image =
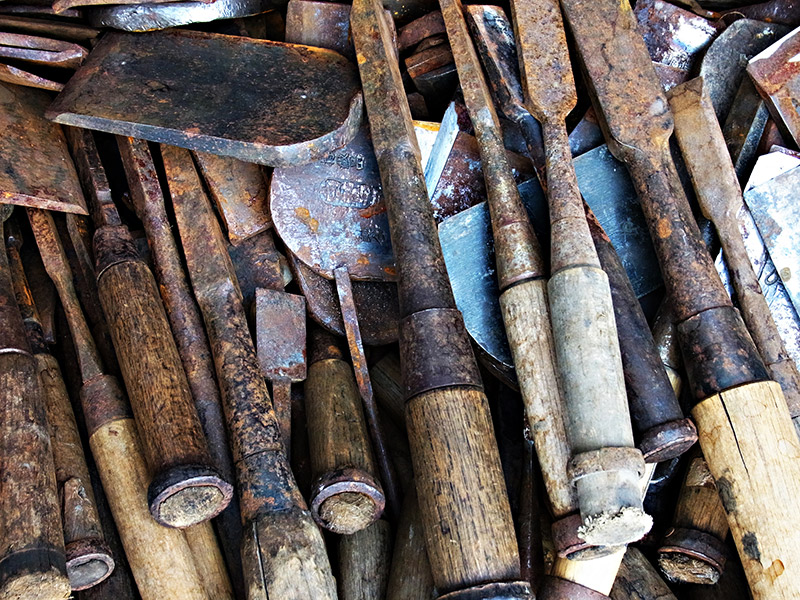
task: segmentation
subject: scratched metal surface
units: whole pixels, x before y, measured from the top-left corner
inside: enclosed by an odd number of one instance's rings
[[[192,150],[224,155],[271,166],[287,166],[308,163],[347,143],[356,134],[363,112],[357,68],[339,54],[325,49],[186,30],[174,30],[139,34],[111,33],[105,35],[45,114],[56,122],[183,147]]]
[[[138,32],[159,30],[182,25],[245,17],[264,12],[284,3],[271,0],[217,0],[211,1],[185,1],[157,3],[118,4],[93,7],[85,9],[91,24],[96,27],[108,27],[126,31]]]
[[[306,302],[303,296],[272,289],[256,289],[256,321],[257,355],[264,374],[270,380],[286,379],[296,382],[306,379]]]

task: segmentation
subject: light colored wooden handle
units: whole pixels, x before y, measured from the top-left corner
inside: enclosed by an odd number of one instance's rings
[[[202,584],[210,600],[233,600],[234,596],[225,561],[217,541],[216,535],[210,522],[205,522],[183,530]]]
[[[583,525],[578,534],[588,542],[598,546],[626,544],[640,539],[651,527],[652,519],[643,512],[639,481],[644,459],[635,447],[608,278],[601,269],[594,267],[572,267],[556,272],[549,281],[548,288],[555,349],[566,408],[566,428],[573,455],[571,466],[574,470],[580,461],[579,473],[573,474],[577,491]],[[622,448],[628,458],[621,462],[607,459],[611,454],[622,456]]]
[[[391,527],[386,520],[379,520],[352,535],[342,536],[339,546],[339,557],[340,571],[339,600],[377,600],[385,597],[388,581],[391,551]]]
[[[161,526],[150,515],[147,499],[148,472],[134,420],[129,418],[116,420],[101,426],[90,438],[90,445],[128,560],[142,600],[209,600],[198,572],[190,548],[182,531]]]
[[[606,595],[611,591],[626,550],[625,545],[607,556],[587,560],[571,560],[563,558],[557,558],[552,568],[551,575],[573,582]]]
[[[409,400],[406,407],[406,420],[427,549],[435,584],[440,593],[468,587],[489,581],[513,581],[519,579],[520,571],[518,548],[487,400],[483,392],[473,388],[444,388],[423,393]]]
[[[788,600],[797,597],[800,586],[800,530],[796,526],[796,502],[800,495],[800,446],[780,386],[774,382],[756,382],[737,387],[701,401],[692,411],[700,433],[700,442],[711,472],[714,477],[749,584],[755,600]]]
[[[547,294],[547,284],[545,280],[530,280],[507,289],[500,297],[500,305],[521,392],[530,437],[534,444],[553,513],[557,519],[579,510],[575,490],[567,476],[567,468],[571,455],[565,425],[564,406],[559,388],[554,345]]]

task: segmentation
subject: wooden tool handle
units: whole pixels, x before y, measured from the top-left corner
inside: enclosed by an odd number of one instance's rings
[[[408,600],[429,599],[434,597],[434,587],[430,564],[428,559],[416,491],[412,485],[406,493],[397,526],[386,595],[386,600]]]
[[[207,329],[230,435],[244,529],[241,555],[247,596],[252,599],[283,598],[290,600],[336,598],[335,586],[321,533],[314,522],[297,487],[283,449],[279,428],[249,330],[239,290],[231,276],[232,272],[221,229],[208,200],[203,193],[189,151],[163,145],[162,155],[191,281]]]
[[[99,295],[108,323],[136,420],[143,434],[148,462],[152,466],[155,477],[149,488],[148,498],[154,518],[167,526],[186,527],[213,517],[226,507],[232,494],[232,488],[212,466],[202,428],[193,403],[183,368],[152,273],[131,248],[127,231],[122,228],[100,228],[95,235],[96,258],[98,262],[97,282]],[[117,252],[112,261],[109,252]]]
[[[150,514],[147,501],[147,487],[150,477],[135,423],[124,395],[115,379],[109,376],[101,376],[83,385],[81,397],[91,448],[121,540],[142,600],[209,600],[203,586],[189,546],[182,531],[164,527],[157,523]]]
[[[46,418],[45,401],[38,379],[35,359],[31,354],[21,314],[17,306],[8,260],[4,247],[0,252],[0,470],[3,474],[0,497],[0,599],[65,599],[71,591],[66,571],[64,539],[59,514],[56,478]],[[7,207],[0,207],[0,239],[5,240],[2,223],[11,212]]]
[[[557,559],[549,576],[545,577],[537,595],[537,600],[607,600],[626,550],[625,546],[616,548],[611,554],[603,557],[579,561],[563,559]]]
[[[542,279],[525,281],[509,288],[501,294],[499,301],[521,392],[527,421],[527,430],[535,445],[551,509],[557,520],[578,511],[577,495],[566,473],[571,454],[565,426],[564,408],[555,367],[555,348],[550,320],[550,312],[547,299],[547,282]],[[531,314],[540,315],[538,319],[526,318]]]
[[[58,363],[52,355],[40,353],[35,355],[40,383],[44,395],[59,494],[61,498],[61,511],[67,559],[67,572],[73,592],[95,586],[111,575],[115,565],[114,559],[105,541],[77,426],[68,395]]]
[[[629,547],[626,552],[621,564],[614,584],[609,595],[612,600],[678,600],[644,555],[636,547]]]
[[[389,574],[391,551],[391,527],[386,520],[380,519],[354,534],[340,537],[339,560],[340,571],[339,596],[340,600],[368,600],[385,597]]]
[[[689,449],[698,440],[695,425],[684,416],[644,314],[622,263],[612,244],[589,207],[585,205],[587,220],[601,265],[609,280],[627,393],[637,446],[642,452],[646,462],[658,462],[678,456]]]
[[[573,454],[570,465],[571,477],[576,485],[583,525],[578,534],[588,542],[599,546],[618,545],[637,540],[650,529],[653,520],[643,512],[639,481],[644,469],[642,454],[635,448],[631,429],[620,425],[631,423],[626,397],[607,275],[600,269],[593,267],[576,267],[559,271],[552,276],[548,284],[554,340],[566,400],[567,428]],[[603,398],[615,400],[605,402],[601,410],[597,409],[596,390],[603,390]],[[619,364],[608,364],[614,359]]]
[[[418,395],[407,403],[406,419],[416,478],[416,486],[426,538],[426,546],[433,571],[436,588],[442,593],[491,581],[509,581],[519,577],[519,561],[513,527],[504,526],[502,517],[510,510],[486,399],[482,391],[470,388],[450,388],[435,390]],[[479,503],[469,502],[471,492],[481,490],[483,500]],[[447,535],[430,535],[435,531],[446,531]],[[450,485],[442,486],[441,481],[449,481]],[[456,453],[448,448],[459,448]]]
[[[775,382],[761,381],[730,389],[701,401],[692,411],[700,432],[700,443],[717,487],[753,596],[759,599],[787,599],[795,597],[800,586],[800,540],[791,518],[790,498],[800,497],[800,476],[797,465],[800,458],[800,444],[794,429],[779,385]]]
[[[202,584],[209,599],[234,600],[234,594],[228,574],[228,569],[217,541],[217,537],[211,522],[204,522],[185,529],[183,531],[188,544]]]
[[[11,599],[67,598],[71,592],[67,576],[63,533],[61,525],[54,467],[45,415],[45,401],[40,388],[34,358],[29,354],[12,350],[0,354],[0,421],[2,428],[0,435],[0,452],[3,483],[0,499],[0,598]]]
[[[315,479],[310,498],[312,515],[321,526],[340,534],[349,535],[365,528],[380,517],[385,503],[383,492],[376,474],[376,467],[358,391],[351,366],[346,363],[334,337],[318,329],[312,333],[310,362],[305,387],[307,420],[312,468]]]
[[[715,584],[725,568],[726,554],[724,543],[729,529],[727,520],[716,484],[699,447],[692,453],[681,489],[671,527],[658,550],[658,566],[670,581],[682,583]]]

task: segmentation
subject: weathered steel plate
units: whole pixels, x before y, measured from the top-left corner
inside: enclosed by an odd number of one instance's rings
[[[224,223],[229,240],[232,244],[236,244],[263,231],[271,226],[268,201],[268,182],[262,166],[256,164],[244,162],[234,158],[204,153],[196,153],[195,157],[210,194],[215,203]]]
[[[43,114],[52,97],[47,92],[9,84],[0,84],[0,129],[3,139],[0,149],[0,203],[14,204],[58,211],[88,214],[76,171],[67,148],[65,137],[60,127],[44,119]]]
[[[794,140],[795,144],[800,144],[800,57],[800,27],[776,42],[750,60],[747,71],[766,100],[771,113],[777,124],[784,127]]]
[[[800,167],[796,167],[748,190],[744,195],[746,203],[750,210],[778,274],[797,312],[800,312],[800,229],[796,226],[800,219],[800,205],[797,201],[797,191],[800,187]]]
[[[188,24],[209,22],[224,19],[240,18],[259,14],[283,4],[272,0],[216,0],[211,3],[200,1],[187,1],[159,3],[119,4],[95,7],[85,9],[90,22],[94,27],[108,27],[125,31],[139,32],[159,30]]]
[[[789,28],[781,25],[769,24],[749,19],[740,19],[732,24],[716,38],[708,49],[701,62],[700,72],[719,121],[724,123],[743,80],[746,76],[744,62],[763,50],[788,32]]]
[[[365,126],[349,144],[329,154],[323,159],[312,164],[294,168],[276,169],[273,173],[270,189],[270,209],[275,229],[289,250],[312,269],[328,278],[333,278],[333,270],[345,265],[354,280],[389,281],[396,278],[388,224],[377,164],[368,133]]]
[[[271,380],[287,379],[294,382],[303,381],[306,377],[306,302],[303,296],[272,289],[256,289],[256,322],[257,354],[264,375]]]
[[[291,166],[310,162],[345,144],[354,137],[363,114],[358,70],[342,56],[325,49],[186,30],[172,30],[141,34],[112,33],[104,37],[47,112],[48,117],[60,123],[144,139],[272,166]]]

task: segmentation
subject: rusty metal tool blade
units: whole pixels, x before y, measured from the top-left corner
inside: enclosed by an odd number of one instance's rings
[[[85,7],[110,4],[109,0],[54,0],[52,5],[53,9],[57,14],[80,6],[82,10]],[[141,0],[113,0],[114,4],[117,5],[142,4]],[[148,4],[154,4],[161,3],[172,2],[175,0],[148,0]],[[205,2],[212,2],[215,0],[205,0]]]
[[[100,33],[99,30],[82,24],[56,20],[9,15],[0,15],[0,29],[10,32],[25,34],[40,35],[88,46],[92,45]]]
[[[387,450],[387,444],[379,416],[363,346],[350,276],[346,267],[337,267],[334,271],[335,281],[343,320],[358,388],[364,407],[365,415],[381,477],[381,481],[386,497],[387,509],[393,520],[397,519],[400,509],[400,495],[398,483]]]
[[[137,32],[152,31],[196,23],[204,23],[224,19],[232,19],[256,15],[270,10],[276,7],[276,0],[217,0],[210,2],[189,0],[176,2],[125,4],[116,4],[90,7],[86,9],[90,24],[95,27],[106,27],[126,31]]]
[[[0,58],[9,59],[54,67],[73,69],[79,67],[89,53],[85,48],[77,44],[40,36],[4,32],[0,32]]]
[[[350,141],[361,120],[362,104],[356,69],[340,55],[327,50],[245,38],[183,30],[135,35],[118,33],[106,35],[47,111],[47,115],[56,122],[185,147],[192,150],[216,153],[274,167],[306,163]]]
[[[800,25],[800,2],[797,0],[769,0],[765,2],[752,2],[748,0],[745,5],[722,11],[720,17],[724,19],[744,17],[749,19],[795,27]]]
[[[752,81],[748,78],[744,78],[734,99],[722,129],[729,153],[733,161],[735,170],[740,182],[745,182],[758,156],[760,143],[770,117],[766,103],[761,97]]]
[[[305,380],[306,376],[306,305],[304,297],[284,292],[280,290],[259,288],[256,292],[256,331],[257,353],[263,374],[272,382],[272,391],[273,405],[280,428],[284,447],[288,457],[291,446],[291,384]]]
[[[752,58],[747,67],[747,71],[766,101],[770,112],[783,133],[788,133],[796,144],[800,144],[800,77],[800,27],[782,38]]]
[[[215,203],[226,228],[229,240],[235,245],[267,229],[272,226],[268,203],[268,180],[262,166],[229,157],[199,152],[194,155],[211,196]]]
[[[794,168],[748,190],[745,195],[745,201],[750,209],[766,246],[775,265],[777,272],[791,299],[796,311],[800,314],[800,278],[797,274],[800,270],[800,240],[796,225],[800,220],[800,213],[796,199],[796,191],[800,181],[800,168]]]
[[[784,35],[789,32],[789,27],[746,19],[740,19],[729,26],[711,43],[701,62],[699,74],[705,83],[718,120],[724,124],[732,105],[736,94],[746,74],[742,58],[748,59],[762,51]]]
[[[50,95],[44,92],[14,85],[2,84],[0,88],[0,127],[3,131],[4,141],[0,150],[0,202],[60,211],[88,214],[74,165],[68,151],[63,133],[60,127],[49,122],[43,118],[43,113],[50,100]]]
[[[286,42],[325,48],[336,51],[351,60],[355,58],[352,42],[349,35],[350,25],[349,21],[350,9],[349,5],[330,2],[320,2],[313,0],[290,0],[287,6],[286,19]]]
[[[17,85],[51,91],[60,92],[64,87],[64,83],[38,75],[11,65],[0,64],[0,81]]]
[[[787,353],[751,265],[737,222],[737,215],[743,206],[742,193],[720,128],[709,97],[705,91],[702,78],[696,78],[672,89],[668,95],[675,120],[676,136],[693,183],[700,206],[705,216],[712,221],[717,229],[725,259],[728,264],[742,316],[772,377],[781,384],[792,418],[800,416],[800,375],[794,362]]]

